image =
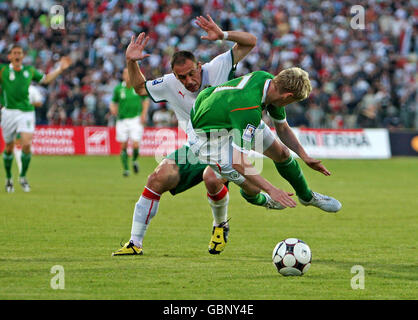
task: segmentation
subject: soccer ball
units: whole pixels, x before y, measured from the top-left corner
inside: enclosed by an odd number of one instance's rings
[[[289,238],[279,242],[275,247],[272,255],[273,263],[276,267],[279,273],[285,276],[300,276],[306,273],[310,267],[312,258],[310,247],[306,243],[301,240],[294,238]]]

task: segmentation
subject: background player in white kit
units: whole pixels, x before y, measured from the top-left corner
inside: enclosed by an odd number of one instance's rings
[[[202,65],[191,52],[181,51],[174,54],[171,63],[173,73],[167,74],[160,78],[147,81],[141,72],[137,63],[150,55],[142,53],[149,39],[142,32],[135,41],[133,36],[126,52],[127,64],[131,81],[134,88],[139,95],[146,93],[156,102],[167,101],[173,109],[177,117],[180,126],[185,132],[190,116],[190,111],[199,92],[207,87],[219,85],[229,80],[233,74],[236,64],[248,54],[256,44],[256,37],[246,32],[233,31],[223,32],[208,15],[207,19],[203,17],[196,17],[196,24],[208,33],[202,39],[209,40],[228,40],[236,43],[231,50],[219,55],[209,62]],[[190,188],[204,180],[208,193],[208,199],[214,218],[212,236],[217,228],[222,229],[226,241],[229,230],[227,219],[227,209],[229,198],[228,189],[212,170],[205,165],[199,163],[187,146],[183,146],[163,160],[149,177],[143,192],[135,206],[130,241],[112,255],[131,255],[143,253],[142,242],[150,221],[157,212],[160,198],[163,193],[169,191],[174,195]],[[214,245],[212,238],[209,244],[209,252],[213,254],[221,253],[224,246]],[[273,144],[274,136],[268,127],[268,138]]]

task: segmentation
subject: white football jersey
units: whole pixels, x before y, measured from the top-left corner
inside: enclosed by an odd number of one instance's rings
[[[161,102],[166,101],[174,111],[180,127],[185,131],[188,122],[190,118],[190,112],[197,97],[200,92],[207,87],[216,86],[228,81],[231,73],[233,70],[233,58],[232,49],[226,52],[217,56],[209,62],[202,65],[202,81],[200,89],[196,92],[192,93],[185,88],[181,82],[177,79],[173,73],[167,74],[160,78],[153,80],[146,81],[146,88],[149,95],[154,102]]]

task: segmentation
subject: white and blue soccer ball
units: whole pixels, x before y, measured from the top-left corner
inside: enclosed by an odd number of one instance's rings
[[[306,243],[299,239],[295,238],[289,238],[279,242],[275,247],[272,255],[273,263],[276,267],[279,273],[285,276],[300,276],[306,273],[309,269],[311,265],[312,258],[311,249]]]

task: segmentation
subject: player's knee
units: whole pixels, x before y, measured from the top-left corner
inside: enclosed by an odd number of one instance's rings
[[[12,153],[13,153],[14,145],[13,141],[12,143],[9,143],[5,145],[5,147],[4,151],[9,154]]]
[[[286,146],[282,146],[282,148],[280,148],[279,155],[279,162],[283,162],[287,160],[290,156],[290,152],[288,148]]]
[[[173,188],[175,188],[179,181],[179,175],[178,168],[175,164],[167,163],[162,163],[156,168],[152,174],[148,176],[147,187],[156,192],[161,194],[166,191],[170,190]]]
[[[124,150],[126,150],[128,146],[128,143],[126,142],[121,142],[120,146],[121,144],[121,149]]]
[[[22,151],[27,154],[29,154],[31,151],[31,145],[29,144],[22,144]]]
[[[223,180],[218,178],[214,172],[210,167],[207,167],[204,171],[203,175],[203,179],[206,187],[209,193],[214,194],[220,190],[223,186]]]

